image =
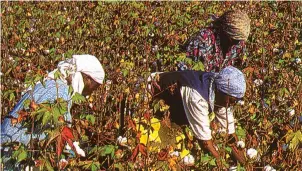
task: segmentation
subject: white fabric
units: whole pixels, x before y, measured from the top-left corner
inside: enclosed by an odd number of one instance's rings
[[[209,140],[212,138],[211,133],[210,125],[209,112],[209,105],[208,103],[196,90],[189,87],[183,86],[180,90],[182,98],[184,109],[190,125],[194,134],[198,139],[203,140]],[[226,117],[226,112],[225,108],[222,108],[217,111],[216,115],[218,120],[224,129],[226,129],[227,122]],[[233,113],[231,112],[231,108],[227,108],[229,109],[227,113],[228,115],[228,130],[229,134],[231,134],[235,132],[234,121]]]
[[[66,78],[71,75],[72,79],[72,87],[74,91],[74,93],[77,92],[81,94],[84,88],[84,83],[83,78],[81,72],[86,74],[92,78],[92,79],[100,84],[102,84],[105,76],[105,73],[102,66],[99,61],[95,56],[89,55],[73,55],[73,58],[63,61],[59,62],[57,69],[56,69],[48,74],[48,77],[53,79],[55,78],[55,74],[58,70],[61,74],[61,78],[65,83],[66,81],[67,83]]]

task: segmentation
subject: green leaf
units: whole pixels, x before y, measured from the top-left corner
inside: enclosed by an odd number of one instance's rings
[[[24,150],[24,149],[18,154],[17,161],[18,162],[19,162],[27,158],[27,151]]]
[[[216,161],[215,163],[216,159],[212,158],[214,159],[210,160],[209,164],[212,166],[216,166]]]
[[[95,123],[95,119],[94,115],[90,115],[90,114],[86,116],[86,118],[93,126]]]
[[[45,160],[45,166],[48,171],[54,171],[54,170],[49,161],[47,160]]]
[[[202,62],[198,62],[198,63],[194,65],[192,69],[195,70],[205,71],[204,70],[204,66]]]
[[[82,95],[76,92],[73,96],[72,99],[73,102],[77,104],[79,104],[86,101],[86,98]]]
[[[101,146],[99,150],[101,155],[101,156],[105,156],[111,154],[112,157],[114,157],[115,146],[113,145],[106,145],[102,147]]]
[[[60,71],[58,69],[54,74],[54,79],[60,79],[60,78],[62,75]]]
[[[23,104],[24,104],[24,108],[27,109],[29,108],[30,103],[30,99],[26,99],[28,100],[25,100]]]
[[[47,111],[43,114],[42,123],[44,125],[48,122],[51,117],[51,113],[48,111]]]
[[[15,94],[14,93],[10,93],[9,100],[12,101],[15,99]]]
[[[98,171],[96,170],[100,169],[100,163],[99,162],[95,162],[93,163],[92,163],[91,167],[91,171]]]

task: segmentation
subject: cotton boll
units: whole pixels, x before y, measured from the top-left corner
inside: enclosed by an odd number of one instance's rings
[[[264,171],[276,171],[276,169],[275,169],[269,165],[267,165],[264,167]]]
[[[258,153],[257,150],[253,149],[255,148],[251,148],[247,150],[247,155],[249,159],[255,159],[256,158]]]
[[[237,166],[231,166],[229,169],[229,171],[237,171]]]
[[[71,150],[71,146],[70,148],[69,144],[66,144],[65,149],[67,150]]]
[[[190,166],[194,165],[195,161],[195,159],[192,155],[188,155],[183,158],[183,163],[188,166]]]
[[[290,111],[289,109],[289,114],[291,117],[295,115],[295,111],[296,110],[292,109]]]
[[[295,60],[296,64],[300,64],[301,62],[301,58],[296,58]]]
[[[263,80],[259,79],[255,79],[257,80],[254,80],[254,84],[255,86],[259,86],[263,84]]]
[[[243,100],[239,100],[238,103],[239,105],[243,106],[245,104]]]
[[[26,165],[25,171],[33,171],[33,167],[27,166]]]
[[[127,141],[127,138],[125,137],[119,136],[117,139],[117,143],[122,146],[126,145]]]
[[[172,157],[176,156],[174,157],[179,157],[179,155],[180,155],[178,151],[174,151],[170,153],[170,156]]]
[[[188,161],[190,165],[194,165],[195,161],[195,159],[192,155],[188,155],[189,160]]]
[[[245,143],[242,141],[238,141],[237,143],[237,147],[244,148],[245,148]]]
[[[185,156],[183,160],[183,162],[186,166],[187,164],[188,166],[189,160],[188,156]]]
[[[61,159],[59,162],[59,166],[60,170],[65,168],[67,166],[68,162],[66,159]]]

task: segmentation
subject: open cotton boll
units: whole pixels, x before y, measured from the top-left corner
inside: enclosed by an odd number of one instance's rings
[[[258,153],[257,150],[253,149],[255,148],[251,148],[247,150],[247,155],[249,159],[255,159],[256,158]]]
[[[194,165],[195,161],[195,159],[192,155],[188,155],[183,158],[183,163],[188,166],[190,166]]]
[[[117,139],[117,143],[120,145],[125,145],[127,142],[127,138],[125,137],[119,136]]]
[[[244,148],[245,148],[245,143],[242,141],[238,141],[237,143],[237,147]]]
[[[77,154],[78,154],[83,157],[85,157],[86,156],[84,150],[82,150],[79,146],[79,142],[75,142],[77,141],[73,142],[73,144],[76,150]]]
[[[276,169],[275,169],[269,165],[267,165],[264,167],[264,171],[276,171]]]
[[[254,84],[255,86],[259,86],[263,84],[263,80],[259,79],[255,79],[257,80],[254,80]]]
[[[289,110],[289,114],[290,116],[294,116],[295,115],[295,111],[296,110],[293,109]]]
[[[239,100],[237,103],[242,106],[246,103],[242,100]]]
[[[176,156],[177,157],[181,156],[180,155],[178,151],[174,151],[170,153],[171,158],[172,157]]]
[[[71,146],[70,148],[69,144],[66,144],[65,149],[67,150],[71,150]]]
[[[237,166],[231,166],[229,169],[229,171],[237,171]]]

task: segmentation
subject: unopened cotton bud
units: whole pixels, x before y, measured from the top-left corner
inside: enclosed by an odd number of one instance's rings
[[[247,150],[247,155],[249,159],[255,159],[256,158],[258,153],[257,150],[253,149],[255,148],[251,148]]]
[[[245,143],[242,141],[238,141],[237,143],[237,147],[244,148],[245,147]]]

